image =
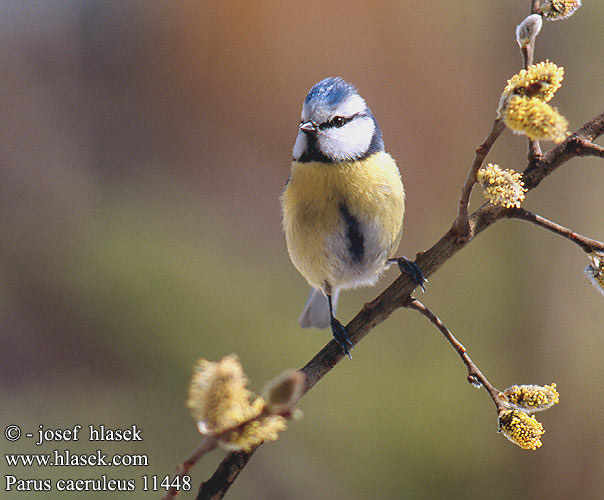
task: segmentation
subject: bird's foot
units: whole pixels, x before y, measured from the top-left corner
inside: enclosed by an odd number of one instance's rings
[[[396,262],[401,272],[409,275],[412,280],[416,285],[421,287],[425,293],[425,284],[427,281],[420,268],[416,263],[410,260],[403,256],[394,259],[390,259],[391,262]]]
[[[350,351],[354,346],[348,335],[346,328],[342,323],[335,318],[331,318],[331,327],[333,336],[335,340],[339,345],[345,354],[351,359],[352,359]]]

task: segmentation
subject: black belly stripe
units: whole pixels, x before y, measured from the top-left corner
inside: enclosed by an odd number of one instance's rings
[[[338,206],[343,217],[347,227],[346,235],[348,239],[348,248],[353,262],[361,263],[364,253],[364,237],[360,230],[359,223],[357,219],[349,212],[346,204],[343,203]]]

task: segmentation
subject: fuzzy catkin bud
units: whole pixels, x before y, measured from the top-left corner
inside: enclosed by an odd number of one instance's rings
[[[531,41],[535,39],[540,32],[542,27],[542,17],[537,14],[532,14],[525,18],[516,28],[516,39],[518,44],[521,48],[527,46]]]
[[[248,380],[236,355],[232,354],[215,363],[201,358],[197,363],[190,383],[187,404],[197,424],[200,433],[215,436],[220,446],[229,450],[244,450],[249,451],[263,442],[278,439],[278,433],[286,428],[287,422],[283,416],[272,414],[265,401],[246,388]],[[296,402],[302,391],[296,392],[295,387],[290,391],[283,389],[283,376],[279,379],[283,395],[289,395],[288,403],[293,407],[292,399],[296,396]],[[304,374],[296,377],[305,382]]]
[[[189,388],[189,397],[187,403],[201,433],[219,433],[225,429],[241,423],[259,413],[262,409],[263,405],[258,410],[251,402],[255,396],[246,389],[248,380],[236,355],[225,356],[220,362],[213,362],[203,359],[199,360],[195,368]]]
[[[269,413],[274,414],[280,414],[291,411],[302,395],[306,381],[306,377],[304,373],[299,370],[288,370],[266,384],[263,394],[267,402]]]

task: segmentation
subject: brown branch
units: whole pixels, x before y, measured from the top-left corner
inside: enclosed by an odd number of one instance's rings
[[[491,384],[474,362],[470,358],[465,348],[455,337],[452,333],[436,315],[422,303],[418,300],[411,297],[406,307],[417,311],[434,324],[457,352],[468,369],[468,380],[472,385],[484,387],[496,406],[498,412],[506,408],[499,396],[500,391]]]
[[[256,449],[246,452],[242,451],[236,452],[232,452],[228,454],[208,481],[202,483],[195,500],[217,500],[222,499],[230,487],[256,450]]]
[[[432,275],[455,254],[466,246],[479,234],[494,223],[507,216],[505,208],[486,203],[467,218],[467,228],[466,237],[460,238],[456,229],[457,219],[452,228],[446,233],[428,250],[418,255],[416,261],[427,279]],[[537,162],[528,165],[523,174],[525,186],[529,191],[536,188],[542,180],[567,161],[578,156],[588,156],[584,144],[593,140],[604,133],[604,112],[588,122],[563,142],[543,155]],[[397,309],[406,305],[412,292],[416,288],[407,275],[400,275],[392,284],[373,301],[365,305],[346,327],[351,340],[355,345],[376,326],[386,319]],[[196,500],[216,500],[222,498],[252,455],[253,451],[248,453],[244,452],[234,452],[227,454],[212,477],[202,485]],[[332,340],[302,368],[307,378],[305,394],[345,356],[336,341]],[[474,164],[481,164],[500,131],[495,135],[497,119],[491,132],[483,145],[478,148]],[[468,174],[468,198],[475,180]],[[464,208],[467,215],[467,202]],[[460,202],[460,213],[463,208]]]
[[[593,156],[594,147],[593,140],[604,134],[604,111],[584,125],[560,144],[543,155],[540,160],[533,164],[529,164],[523,173],[523,180],[526,188],[530,190],[535,188],[546,177],[563,164],[574,157]]]
[[[506,217],[527,221],[539,226],[567,239],[581,247],[587,254],[595,251],[604,251],[604,243],[581,235],[567,228],[522,208],[512,208],[505,213]]]
[[[462,188],[458,211],[458,215],[454,223],[453,228],[454,232],[463,238],[469,237],[470,231],[468,213],[468,209],[470,197],[474,184],[477,182],[476,175],[493,145],[505,128],[504,122],[502,118],[497,118],[493,123],[490,133],[485,140],[476,150],[474,160],[470,169],[463,187]]]

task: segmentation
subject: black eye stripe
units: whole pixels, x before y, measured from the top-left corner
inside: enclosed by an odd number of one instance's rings
[[[336,116],[329,121],[321,123],[318,127],[320,130],[324,130],[328,128],[339,128],[341,127],[355,118],[359,116],[366,116],[361,113],[357,113],[353,115],[348,117]]]

